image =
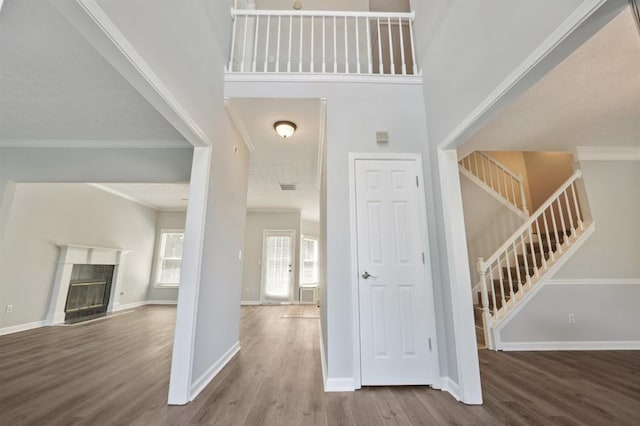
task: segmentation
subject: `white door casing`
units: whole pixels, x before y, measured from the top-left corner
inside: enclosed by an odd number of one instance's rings
[[[292,303],[294,290],[295,256],[295,230],[265,230],[263,236],[262,266],[261,279],[261,304],[267,304]]]
[[[360,349],[361,385],[425,385],[434,383],[435,355],[435,330],[431,279],[428,266],[428,254],[424,246],[425,227],[424,199],[418,186],[422,172],[417,159],[353,159],[356,234],[357,292]]]

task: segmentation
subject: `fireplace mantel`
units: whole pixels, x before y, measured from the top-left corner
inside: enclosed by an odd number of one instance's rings
[[[59,249],[59,259],[47,315],[45,322],[47,326],[64,323],[65,313],[64,311],[72,272],[74,264],[107,265],[114,265],[114,272],[107,312],[110,313],[118,309],[119,305],[120,288],[121,280],[120,267],[124,260],[124,256],[132,251],[123,249],[63,243],[64,244],[56,244]]]

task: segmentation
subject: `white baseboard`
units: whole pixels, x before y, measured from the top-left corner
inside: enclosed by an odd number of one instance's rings
[[[254,306],[261,305],[261,302],[259,301],[242,301],[240,302],[241,306]]]
[[[328,378],[327,375],[326,354],[324,345],[322,329],[320,319],[318,319],[319,328],[320,350],[321,365],[324,389],[325,392],[351,392],[355,391],[354,381],[352,377],[338,378]]]
[[[457,401],[461,401],[459,389],[459,385],[454,381],[450,378],[445,376],[440,378],[440,382],[439,387],[441,391],[447,392],[453,396]]]
[[[327,377],[325,383],[325,392],[351,392],[355,391],[354,381],[352,377],[334,378]]]
[[[122,304],[114,305],[112,312],[116,312],[139,307],[144,306],[149,302],[145,300],[143,301],[135,302],[126,304]]]
[[[593,351],[598,350],[640,350],[640,341],[565,341],[561,342],[502,342],[498,350],[509,351],[570,351],[589,350]]]
[[[169,300],[149,300],[145,303],[148,305],[177,305],[177,301]]]
[[[239,342],[236,342],[204,373],[195,381],[191,387],[190,401],[193,401],[198,395],[240,350],[240,346]]]
[[[41,327],[45,325],[45,321],[45,320],[28,323],[22,324],[1,328],[0,329],[0,336],[35,329]]]

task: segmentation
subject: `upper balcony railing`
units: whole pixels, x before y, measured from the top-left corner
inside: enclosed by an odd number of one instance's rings
[[[416,61],[413,29],[414,13],[393,13],[267,10],[245,10],[233,9],[232,13],[233,21],[233,34],[230,59],[227,71],[233,73],[297,73],[367,75],[420,75]]]

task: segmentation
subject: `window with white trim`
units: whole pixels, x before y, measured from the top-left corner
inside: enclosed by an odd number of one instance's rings
[[[157,284],[162,285],[175,286],[179,285],[182,261],[184,240],[184,232],[180,230],[161,230],[161,237],[158,260]]]
[[[301,285],[307,285],[318,284],[319,282],[318,248],[318,239],[311,237],[302,237],[302,256],[301,279]]]

